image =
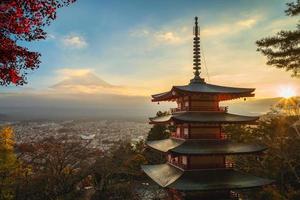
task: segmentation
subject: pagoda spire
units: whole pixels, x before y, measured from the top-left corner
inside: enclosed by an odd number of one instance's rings
[[[194,61],[193,65],[194,65],[193,69],[195,70],[194,73],[194,78],[189,82],[194,83],[198,82],[203,83],[204,81],[205,80],[200,77],[201,63],[200,43],[200,30],[198,26],[198,18],[196,15],[195,20],[195,24],[193,32],[194,38],[194,42],[193,48],[194,46],[193,53],[193,61]]]

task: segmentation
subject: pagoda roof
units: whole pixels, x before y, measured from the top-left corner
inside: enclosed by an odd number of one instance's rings
[[[147,145],[152,148],[162,152],[170,152],[179,154],[198,155],[226,155],[237,154],[258,153],[264,151],[268,148],[262,145],[252,144],[248,144],[236,143],[225,140],[183,140],[179,139],[169,138],[169,139],[150,141],[147,142]]]
[[[199,81],[201,82],[191,82],[190,84],[182,86],[173,86],[171,90],[166,92],[153,95],[152,96],[152,101],[157,102],[155,101],[160,101],[171,100],[184,95],[182,94],[186,94],[195,95],[200,94],[217,95],[219,100],[228,100],[243,97],[251,97],[255,95],[251,92],[255,92],[255,88],[245,88],[229,87],[210,84],[207,83],[203,81]]]
[[[184,122],[193,123],[223,123],[227,124],[232,123],[247,123],[252,122],[258,120],[258,117],[243,116],[241,115],[232,114],[225,112],[203,112],[187,111],[185,112],[178,112],[171,114],[165,115],[163,116],[150,118],[150,123],[154,124],[159,123],[168,123],[173,121],[181,123],[186,123]]]
[[[142,168],[145,173],[153,180],[162,187],[174,189],[184,191],[198,191],[221,190],[229,190],[246,189],[259,187],[273,183],[273,180],[265,179],[250,175],[231,169],[215,169],[193,170],[182,170],[169,164],[160,164],[158,165],[143,165]]]

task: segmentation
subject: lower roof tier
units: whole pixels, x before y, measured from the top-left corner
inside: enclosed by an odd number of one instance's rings
[[[163,116],[150,118],[150,123],[154,124],[175,122],[178,123],[213,123],[211,124],[218,123],[222,123],[226,124],[235,123],[246,123],[253,122],[259,119],[258,118],[258,117],[245,116],[227,113],[225,112],[194,112],[189,111],[185,112],[181,112],[170,114]]]
[[[224,155],[239,154],[243,154],[258,153],[266,150],[267,148],[266,146],[254,144],[246,144],[236,143],[225,140],[183,140],[171,138],[169,139],[160,140],[152,141],[148,141],[147,144],[150,147],[156,150],[163,152],[170,152],[178,154],[191,155]]]
[[[175,167],[169,164],[160,164],[158,165],[143,165],[142,168],[145,173],[153,180],[162,187],[167,188],[174,189],[182,191],[198,191],[221,190],[228,190],[247,189],[259,187],[273,183],[273,180],[265,179],[250,175],[231,169],[219,169],[197,170],[191,170],[185,171]]]

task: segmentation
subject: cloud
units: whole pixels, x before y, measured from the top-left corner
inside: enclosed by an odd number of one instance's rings
[[[145,38],[160,45],[165,44],[175,45],[182,44],[186,42],[189,42],[192,37],[192,30],[184,26],[177,25],[174,27],[161,27],[160,30],[155,30],[150,27],[141,27],[136,29],[129,32],[130,37]],[[246,18],[242,20],[237,20],[230,23],[224,23],[203,28],[200,34],[203,36],[207,36],[209,37],[214,36],[234,34],[251,28],[256,25],[261,16],[255,16],[250,18]]]
[[[159,32],[161,33],[156,33],[155,36],[156,40],[161,42],[172,43],[180,43],[182,40],[183,39],[176,34],[177,33],[171,32]]]
[[[148,27],[149,28],[143,27],[142,28],[138,28],[129,32],[129,34],[131,37],[142,38],[146,38],[152,42],[150,43],[155,42],[155,46],[165,44],[169,44],[173,45],[177,44],[181,44],[185,41],[186,37],[183,33],[187,31],[187,30],[183,28],[177,31],[178,30],[172,30],[165,28],[163,29],[165,30],[153,30],[152,28]]]
[[[67,35],[69,36],[65,36],[62,40],[64,45],[68,47],[83,48],[87,47],[88,44],[87,43],[84,37],[77,35]]]
[[[256,24],[257,22],[257,20],[255,19],[251,19],[251,18],[249,19],[243,20],[236,22],[236,25],[240,27],[250,28]]]
[[[60,69],[56,71],[59,75],[65,77],[63,78],[78,76],[83,76],[87,74],[92,72],[94,70],[88,69],[76,69],[66,68],[62,68],[64,69]]]
[[[129,32],[129,35],[133,37],[144,37],[149,35],[150,33],[149,29],[148,31],[147,28],[141,28],[139,29],[133,30]]]
[[[214,36],[227,34],[231,34],[238,33],[238,32],[252,28],[253,26],[257,24],[259,17],[252,17],[254,18],[250,18],[237,21],[231,23],[223,24],[215,26],[212,26],[205,28],[201,31],[201,35],[211,37],[209,36]]]

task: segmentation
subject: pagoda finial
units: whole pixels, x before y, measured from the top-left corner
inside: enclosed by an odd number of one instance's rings
[[[191,78],[191,83],[198,82],[205,82],[203,81],[205,80],[200,77],[201,63],[200,45],[200,30],[198,26],[198,18],[196,15],[195,20],[195,24],[193,32],[194,36],[194,42],[193,48],[194,46],[193,53],[193,58],[194,64],[193,62],[194,67],[192,68],[196,71],[194,73],[195,76],[192,80]]]

